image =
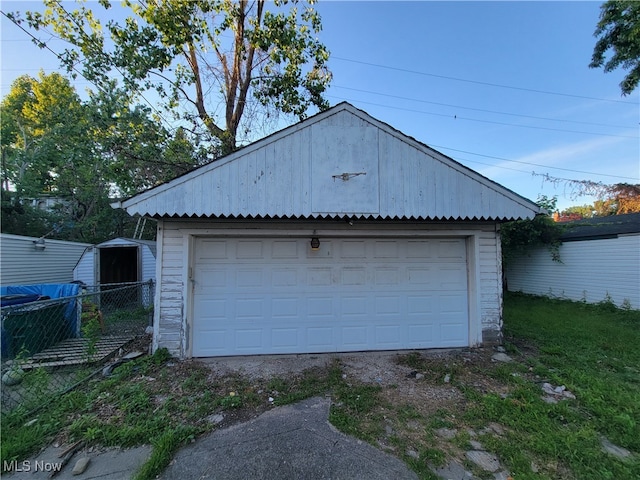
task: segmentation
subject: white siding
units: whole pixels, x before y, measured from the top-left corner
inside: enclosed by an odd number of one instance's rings
[[[73,271],[73,279],[82,281],[88,285],[93,285],[99,282],[100,275],[96,275],[96,256],[99,248],[105,247],[109,248],[121,246],[131,246],[139,248],[141,264],[141,276],[140,281],[156,280],[156,259],[149,245],[143,241],[138,241],[134,239],[120,238],[116,238],[111,240],[104,242],[86,250],[78,262]]]
[[[155,335],[154,344],[158,348],[167,348],[173,355],[184,356],[184,350],[185,332],[183,319],[184,305],[184,287],[187,280],[184,276],[183,261],[183,234],[168,222],[158,222],[158,229],[163,231],[158,237],[162,242],[160,249],[162,257],[158,259],[161,266],[161,277],[158,281],[156,300],[155,322],[157,326],[154,330]]]
[[[95,275],[95,256],[97,251],[95,247],[88,247],[82,255],[73,271],[73,280],[81,281],[87,285],[94,285],[98,282]]]
[[[322,218],[348,215],[361,218],[442,219],[478,220],[531,218],[540,210],[536,205],[511,191],[347,104],[342,104],[310,119],[243,148],[219,161],[208,164],[170,182],[140,194],[121,203],[129,213],[161,217],[183,216]],[[341,174],[357,174],[344,179]]]
[[[151,279],[155,280],[156,276],[156,259],[148,246],[142,244],[141,248],[142,260],[142,274],[141,281],[147,281]]]
[[[42,251],[35,250],[33,242],[38,238],[4,234],[0,234],[0,276],[2,285],[19,285],[57,283],[68,283],[74,280],[73,270],[84,251],[91,244],[45,239],[46,248]]]
[[[302,223],[262,222],[253,223],[224,221],[216,222],[201,220],[171,220],[165,219],[158,224],[159,274],[156,301],[154,348],[166,347],[172,354],[182,357],[188,355],[189,320],[187,316],[189,296],[188,264],[190,244],[193,235],[216,235],[233,236],[234,229],[259,236],[277,235],[292,236],[311,236],[313,232],[321,238],[325,232],[334,236],[348,235],[373,237],[394,236],[426,236],[477,237],[477,251],[472,256],[477,264],[469,266],[470,283],[474,283],[473,275],[476,270],[480,285],[470,285],[470,294],[477,296],[479,318],[475,319],[481,332],[483,342],[499,341],[502,322],[502,291],[499,242],[495,225],[489,222],[484,224],[468,222],[438,224],[414,223],[405,224],[356,222],[351,226],[344,222]],[[471,343],[475,344],[472,330]],[[470,316],[474,314],[470,307]]]
[[[562,244],[559,251],[562,264],[552,261],[550,254],[546,248],[538,248],[525,255],[512,259],[507,268],[507,282],[509,291],[520,291],[525,293],[564,298],[591,303],[597,303],[609,296],[616,305],[620,306],[627,299],[633,308],[640,309],[640,235],[634,235],[622,235],[617,238],[568,242]]]
[[[481,308],[483,335],[485,341],[497,342],[501,339],[503,297],[501,247],[500,239],[495,227],[489,228],[485,227],[480,235],[479,248],[481,303]]]

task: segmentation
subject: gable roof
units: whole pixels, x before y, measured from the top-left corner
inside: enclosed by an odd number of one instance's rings
[[[561,241],[565,242],[570,241],[603,239],[610,238],[615,238],[619,235],[624,234],[640,234],[640,213],[633,213],[629,214],[625,214],[602,217],[596,217],[569,222],[563,224],[567,230],[561,235]]]
[[[327,110],[240,149],[214,162],[200,167],[177,178],[113,205],[127,209],[127,213],[159,217],[277,218],[317,218],[348,217],[380,219],[481,220],[508,220],[530,218],[542,211],[536,204],[391,127],[347,103],[343,102]]]
[[[116,246],[125,246],[135,244],[142,246],[147,246],[150,250],[153,256],[156,257],[157,245],[155,240],[147,240],[131,238],[123,237],[115,237],[115,238],[102,242],[96,245],[97,248]]]

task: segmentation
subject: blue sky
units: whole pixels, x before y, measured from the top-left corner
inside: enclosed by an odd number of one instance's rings
[[[579,180],[640,183],[639,92],[622,98],[618,85],[625,73],[621,70],[606,74],[600,69],[588,69],[595,40],[593,34],[599,16],[600,2],[343,2],[322,0],[315,6],[322,16],[323,31],[320,37],[331,52],[330,68],[335,76],[327,97],[332,105],[344,100],[533,201],[540,195],[557,196],[559,208],[592,201],[589,197],[574,198],[563,183],[555,185],[534,173]],[[14,78],[25,73],[35,76],[41,67],[48,73],[59,68],[54,54],[33,47],[26,35],[2,17],[2,95],[6,95]],[[39,2],[2,2],[3,12],[39,8]],[[62,50],[61,44],[51,44],[54,49]],[[78,81],[80,91],[88,86]]]

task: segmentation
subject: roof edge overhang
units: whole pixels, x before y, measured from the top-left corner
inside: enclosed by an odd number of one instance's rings
[[[363,220],[375,222],[431,222],[435,223],[444,222],[448,223],[455,222],[479,222],[502,223],[512,221],[526,219],[520,217],[516,218],[508,217],[450,217],[442,216],[438,217],[424,216],[415,217],[397,216],[379,216],[367,214],[322,214],[310,216],[288,215],[199,215],[175,214],[173,215],[155,215],[152,217],[161,220],[179,220],[244,221],[248,220],[271,221],[310,221]]]

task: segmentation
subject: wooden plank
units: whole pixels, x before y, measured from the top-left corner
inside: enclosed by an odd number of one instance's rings
[[[87,357],[88,338],[81,338],[67,339],[52,347],[36,354],[29,358],[25,363],[21,365],[24,370],[40,367],[48,367],[74,365],[97,362],[103,360],[135,338],[131,336],[118,336],[116,337],[106,337],[97,341],[93,348],[94,352],[90,361]]]

